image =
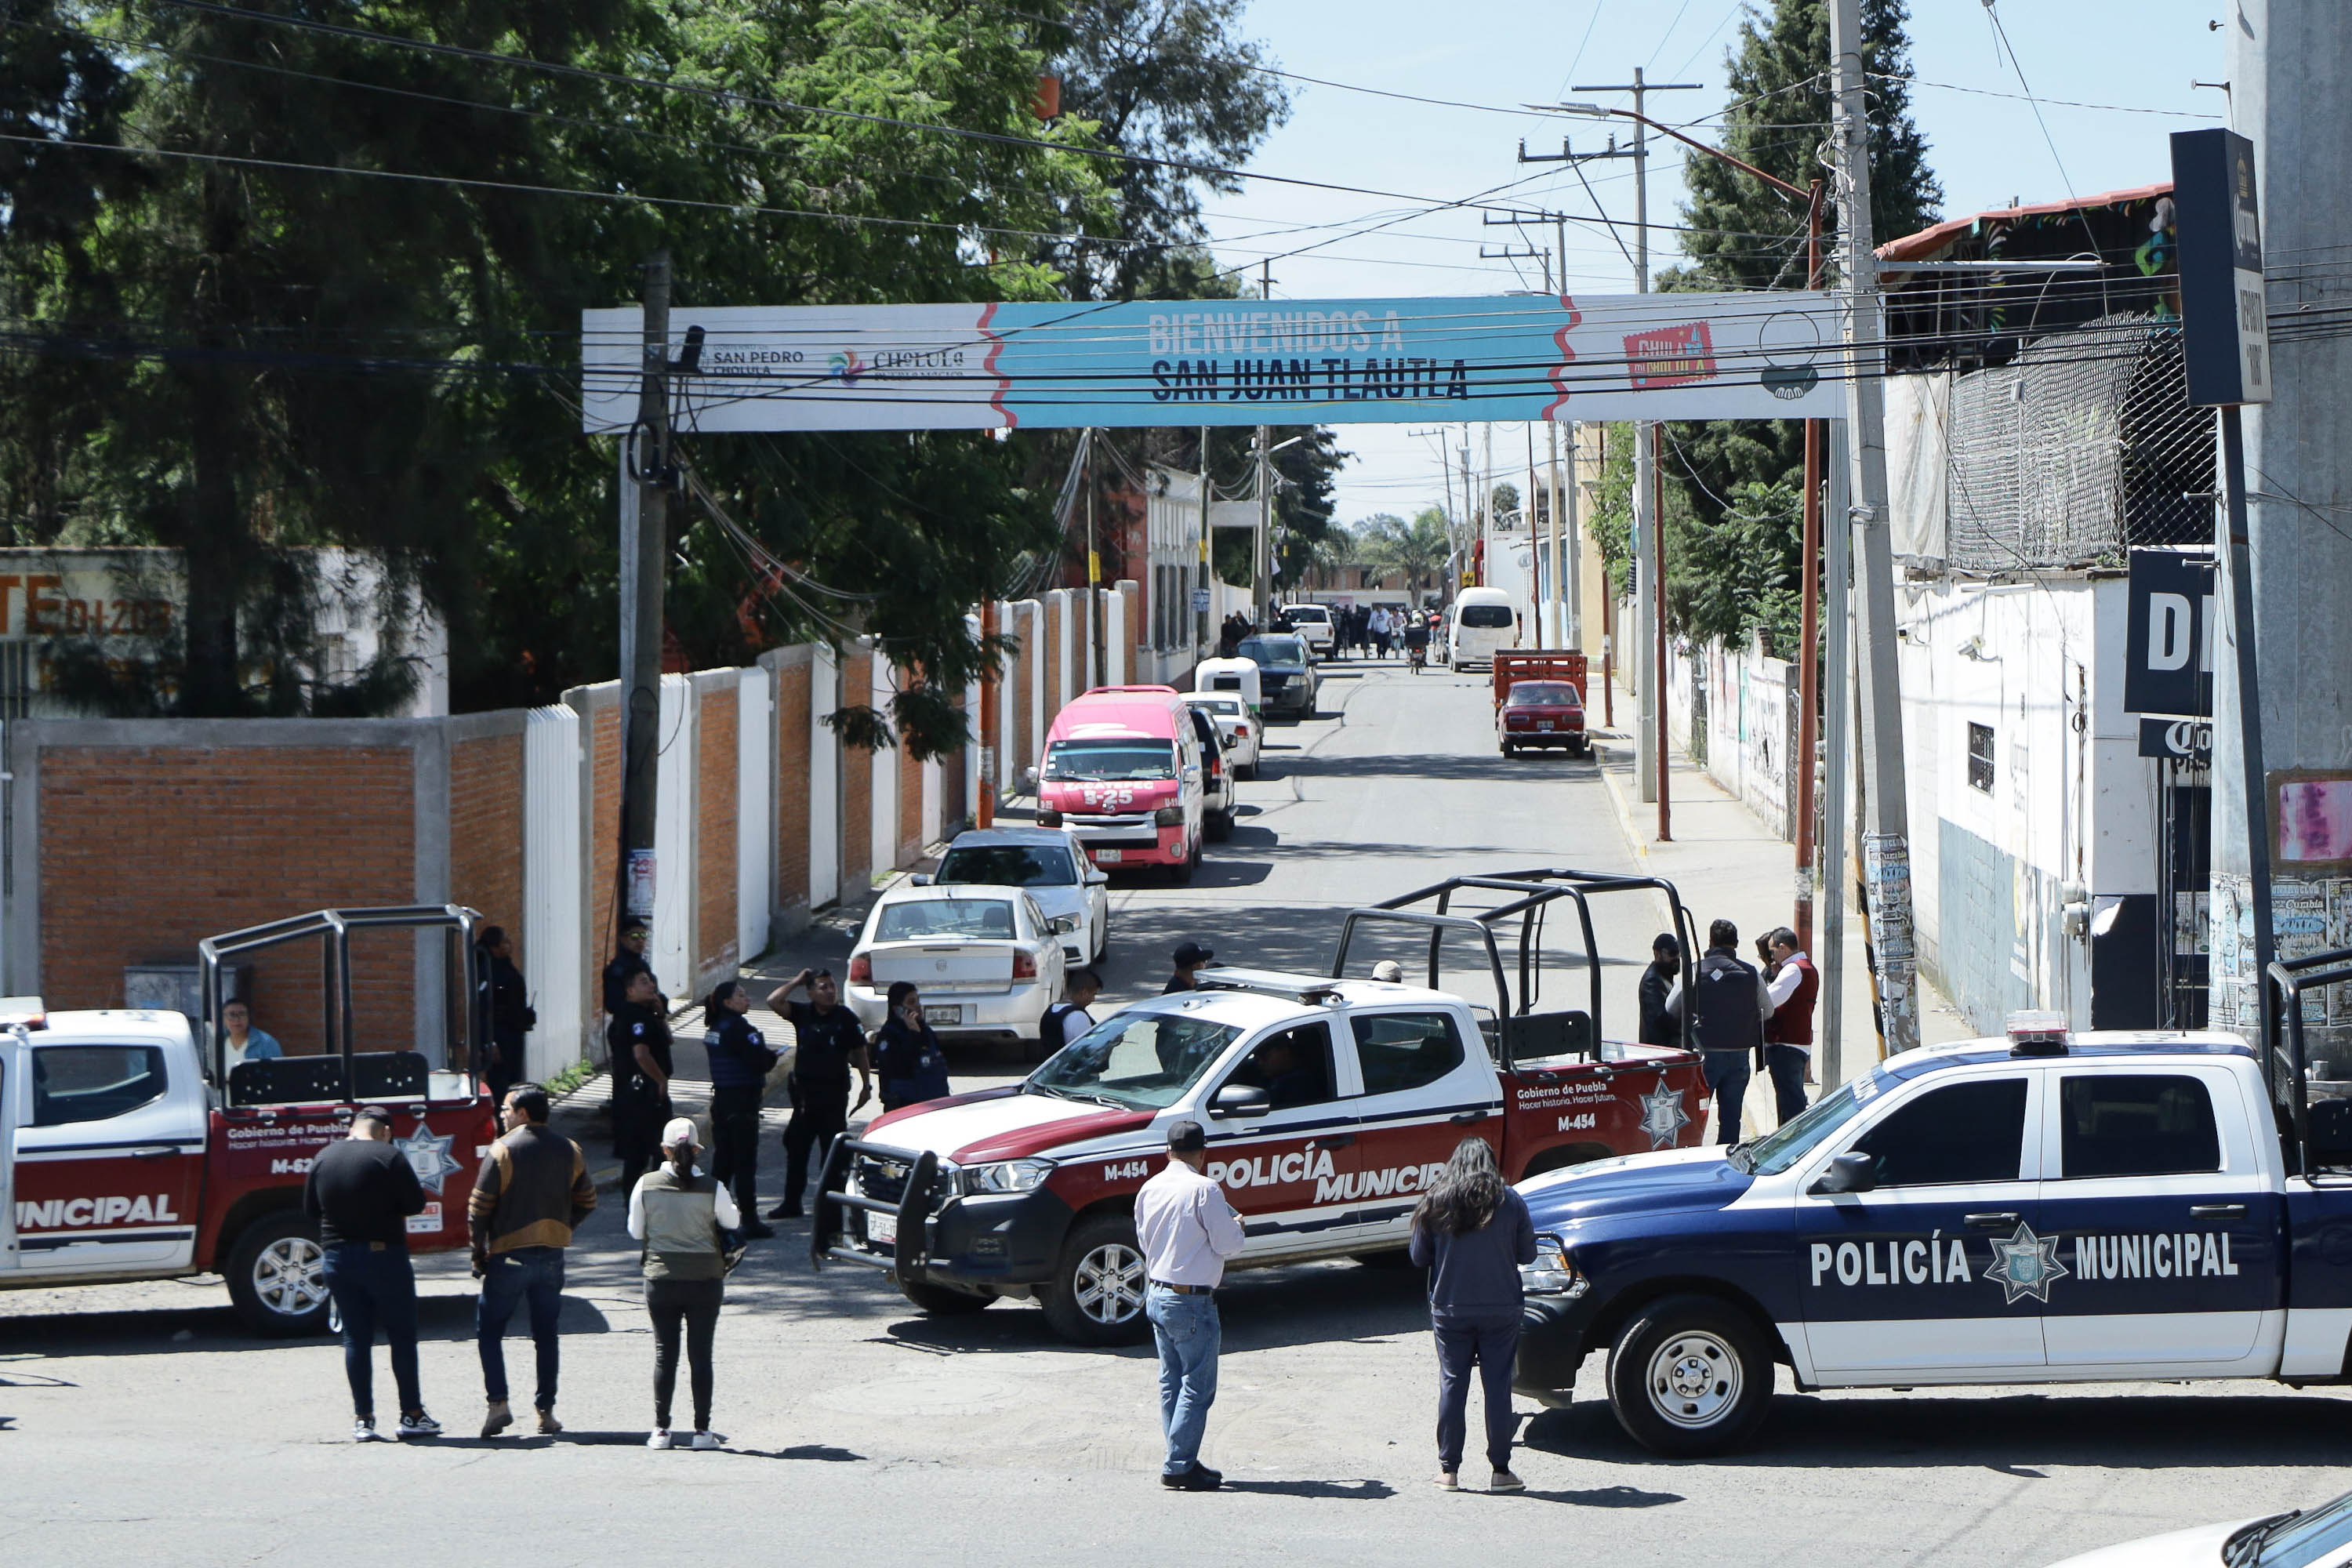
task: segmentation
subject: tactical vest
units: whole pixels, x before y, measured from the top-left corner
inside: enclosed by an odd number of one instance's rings
[[[1697,967],[1694,986],[1696,994],[1684,1011],[1691,1022],[1692,1045],[1702,1051],[1750,1050],[1761,1040],[1763,1018],[1758,993],[1759,978],[1757,971],[1724,949],[1709,950]]]

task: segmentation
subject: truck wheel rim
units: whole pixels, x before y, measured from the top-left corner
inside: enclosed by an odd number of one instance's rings
[[[329,1296],[323,1278],[323,1250],[308,1237],[283,1237],[265,1247],[257,1256],[252,1275],[257,1298],[272,1313],[299,1317],[316,1310]]]
[[[1074,1297],[1081,1311],[1093,1321],[1108,1326],[1124,1324],[1143,1309],[1144,1260],[1135,1249],[1120,1242],[1110,1242],[1090,1250],[1080,1258],[1074,1272]]]
[[[1738,1402],[1744,1386],[1744,1370],[1738,1354],[1727,1342],[1711,1332],[1692,1331],[1668,1336],[1650,1360],[1646,1383],[1649,1400],[1656,1413],[1671,1425],[1686,1429],[1703,1429],[1719,1423]]]

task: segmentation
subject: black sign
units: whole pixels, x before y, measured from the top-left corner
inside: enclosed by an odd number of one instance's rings
[[[2213,725],[2205,720],[2144,717],[2140,720],[2138,752],[2140,756],[2210,765]]]
[[[2212,712],[2212,639],[2217,624],[2214,604],[2215,574],[2211,553],[2150,549],[2130,552],[2126,652],[2123,705],[2126,711],[2210,718]]]
[[[2189,401],[2197,406],[2267,403],[2271,396],[2271,366],[2253,148],[2249,139],[2225,129],[2174,132],[2171,137],[2176,224]]]

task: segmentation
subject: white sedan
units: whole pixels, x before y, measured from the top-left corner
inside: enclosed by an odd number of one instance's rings
[[[2340,1568],[2352,1559],[2352,1492],[2312,1509],[2199,1527],[2105,1548],[2068,1559],[2056,1568]]]
[[[1029,893],[1050,922],[1064,915],[1077,922],[1062,936],[1062,947],[1073,967],[1101,961],[1108,946],[1110,912],[1107,874],[1094,867],[1076,836],[1065,829],[1020,826],[968,830],[957,836],[946,850],[935,873],[912,878],[916,885],[986,884],[1019,887]]]
[[[851,954],[846,999],[862,1026],[873,1030],[885,1022],[888,987],[902,979],[917,985],[926,1019],[943,1040],[1036,1039],[1045,1010],[1063,996],[1066,965],[1062,939],[1075,926],[1068,916],[1050,920],[1024,889],[999,885],[919,886],[908,883],[886,890],[870,911]]]
[[[1237,778],[1255,779],[1260,758],[1261,739],[1257,732],[1259,727],[1250,714],[1246,703],[1238,692],[1200,691],[1182,694],[1185,702],[1207,711],[1215,723],[1228,760]]]

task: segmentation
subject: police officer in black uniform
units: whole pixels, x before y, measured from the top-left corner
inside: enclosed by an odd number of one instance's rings
[[[834,1138],[846,1130],[848,1116],[872,1099],[872,1080],[866,1037],[852,1010],[839,1005],[837,986],[829,970],[803,969],[797,977],[770,993],[767,1005],[793,1025],[797,1041],[793,1064],[786,1081],[793,1112],[782,1140],[788,1163],[784,1200],[767,1215],[772,1219],[802,1217],[810,1152],[825,1152]],[[860,1092],[854,1106],[848,1101],[849,1072],[854,1065],[860,1079]],[[791,994],[805,986],[807,1001],[793,1001]]]
[[[1716,919],[1709,927],[1709,947],[1698,965],[1694,984],[1695,998],[1686,998],[1678,979],[1666,998],[1667,1012],[1686,1021],[1692,1046],[1699,1051],[1704,1081],[1716,1099],[1719,1144],[1730,1145],[1740,1142],[1740,1105],[1752,1073],[1752,1057],[1762,1042],[1764,1021],[1773,1010],[1766,983],[1757,970],[1738,956],[1738,934],[1735,922]]]
[[[619,940],[619,950],[602,973],[603,1010],[609,1015],[617,1015],[625,1002],[628,984],[632,976],[641,973],[650,974],[652,970],[645,956],[648,936],[647,928],[642,921],[632,921],[623,928]]]
[[[775,1233],[759,1219],[756,1203],[759,1120],[768,1073],[780,1058],[747,1017],[751,998],[739,982],[729,979],[714,988],[705,1006],[705,1045],[712,1082],[713,1179],[729,1186],[743,1221],[741,1232],[746,1237],[765,1238]]]
[[[511,938],[502,926],[491,925],[482,928],[478,938],[477,1037],[484,1047],[479,1065],[494,1106],[503,1106],[507,1091],[522,1077],[525,1037],[536,1023],[535,1010],[530,1006],[525,981],[514,961]]]
[[[663,997],[649,968],[631,975],[607,1031],[611,1069],[614,1152],[622,1168],[621,1191],[632,1191],[639,1176],[660,1159],[660,1132],[671,1114],[672,1038]]]

